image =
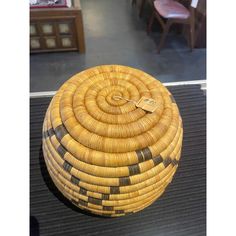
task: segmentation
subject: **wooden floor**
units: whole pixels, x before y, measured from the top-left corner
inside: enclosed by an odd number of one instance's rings
[[[32,98],[30,102],[31,106],[30,113],[31,117],[30,130],[30,194],[30,215],[31,235],[35,236],[40,235],[71,236],[75,235],[79,236],[88,235],[122,235],[175,236],[202,236],[206,235],[206,97],[198,85],[187,85],[181,86],[169,87],[177,102],[183,119],[184,129],[184,137],[182,157],[176,175],[164,194],[153,205],[142,211],[132,215],[120,218],[104,218],[90,215],[78,209],[74,206],[66,199],[62,195],[56,188],[49,177],[45,164],[43,160],[41,145],[41,133],[43,118],[51,98]]]

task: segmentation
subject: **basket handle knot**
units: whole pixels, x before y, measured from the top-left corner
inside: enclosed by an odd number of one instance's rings
[[[136,101],[132,100],[119,96],[116,95],[112,97],[114,98],[112,99],[117,100],[124,100],[132,103],[138,108],[140,108],[144,110],[144,111],[151,112],[151,113],[155,111],[157,109],[158,105],[156,101],[154,99],[146,97],[141,97],[139,101]]]
[[[128,99],[120,96],[113,96],[113,99],[116,100],[124,100],[130,102],[132,102],[135,106],[137,103],[137,102],[133,100]]]

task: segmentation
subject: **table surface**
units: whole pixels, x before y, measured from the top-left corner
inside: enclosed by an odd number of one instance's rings
[[[56,188],[49,176],[43,158],[41,144],[41,132],[44,115],[51,98],[32,98],[30,102],[30,197],[30,231],[32,236],[43,235],[54,235],[58,236],[63,235],[114,235],[133,235],[137,236],[141,235],[176,236],[201,236],[206,235],[206,97],[198,85],[187,85],[181,86],[169,87],[179,107],[183,119],[184,135],[182,155],[176,175],[164,194],[154,204],[142,211],[128,216],[117,218],[105,218],[88,214],[78,209],[67,200],[63,196]]]

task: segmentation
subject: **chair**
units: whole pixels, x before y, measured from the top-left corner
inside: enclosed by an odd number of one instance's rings
[[[157,51],[159,53],[164,44],[164,42],[169,31],[171,25],[174,24],[182,24],[189,25],[190,39],[190,45],[191,51],[193,50],[194,46],[194,35],[195,19],[194,21],[195,13],[195,9],[197,6],[198,0],[191,0],[191,4],[188,10],[185,6],[178,2],[173,0],[155,0],[153,3],[154,9],[149,21],[147,29],[147,31],[148,35],[151,31],[152,26],[155,18],[159,21],[163,31],[160,42],[158,46]]]

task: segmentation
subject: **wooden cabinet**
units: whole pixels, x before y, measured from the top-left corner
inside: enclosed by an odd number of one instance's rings
[[[53,8],[31,9],[30,12],[30,49],[31,53],[41,52],[62,51],[73,51],[77,50],[81,53],[85,52],[84,32],[83,28],[82,11],[79,0],[75,0],[71,8]]]

